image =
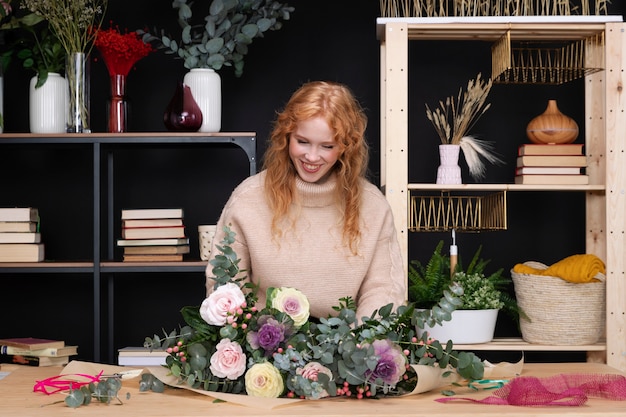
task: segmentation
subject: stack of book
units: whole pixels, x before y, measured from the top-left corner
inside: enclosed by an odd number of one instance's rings
[[[39,214],[37,208],[23,207],[16,207],[12,208],[0,208],[0,262],[40,262],[44,260],[44,246],[41,242],[41,235],[39,231]]]
[[[583,172],[587,165],[587,159],[583,152],[583,144],[523,144],[518,148],[517,165],[515,175],[515,184],[536,184],[579,185],[585,185],[589,183],[588,176]]]
[[[178,207],[173,209],[132,209],[122,210],[122,238],[117,241],[118,246],[123,247],[123,260],[129,262],[178,261],[183,261],[183,255],[189,253],[189,239],[185,233],[185,227],[183,223],[183,209]]]
[[[66,346],[64,341],[60,340],[54,340],[28,337],[30,338],[14,338],[0,339],[0,363],[11,363],[32,366],[63,366],[68,364],[71,356],[77,355],[78,346]]]

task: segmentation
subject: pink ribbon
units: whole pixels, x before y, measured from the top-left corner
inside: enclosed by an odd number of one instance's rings
[[[33,388],[33,392],[41,392],[49,395],[60,391],[64,391],[72,389],[76,389],[94,382],[100,382],[104,371],[100,371],[100,373],[95,376],[84,374],[75,374],[59,375],[47,378],[43,380],[37,381]],[[78,381],[71,379],[60,379],[63,377],[81,377],[87,379],[87,381]]]

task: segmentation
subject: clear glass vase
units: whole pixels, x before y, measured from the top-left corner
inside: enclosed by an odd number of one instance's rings
[[[4,133],[4,116],[3,105],[4,85],[4,80],[3,67],[1,63],[0,64],[0,133]]]
[[[66,76],[69,90],[67,118],[67,133],[91,133],[90,118],[90,89],[89,62],[88,55],[81,52],[68,54],[66,61]]]

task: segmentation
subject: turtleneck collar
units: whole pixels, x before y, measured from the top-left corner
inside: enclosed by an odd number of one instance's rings
[[[324,207],[336,203],[335,196],[337,181],[336,173],[332,172],[325,182],[321,184],[315,183],[309,183],[304,181],[298,176],[296,176],[296,190],[301,203],[303,207]]]

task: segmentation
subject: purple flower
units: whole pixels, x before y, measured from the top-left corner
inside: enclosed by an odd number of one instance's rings
[[[258,330],[247,333],[247,341],[253,349],[263,348],[267,356],[274,352],[281,342],[285,340],[286,335],[285,326],[270,315],[264,315],[257,320]]]
[[[378,356],[378,362],[374,370],[367,373],[366,376],[370,381],[380,377],[386,384],[393,386],[397,384],[406,371],[406,358],[399,346],[387,339],[382,340],[375,340],[372,344],[376,356]]]

